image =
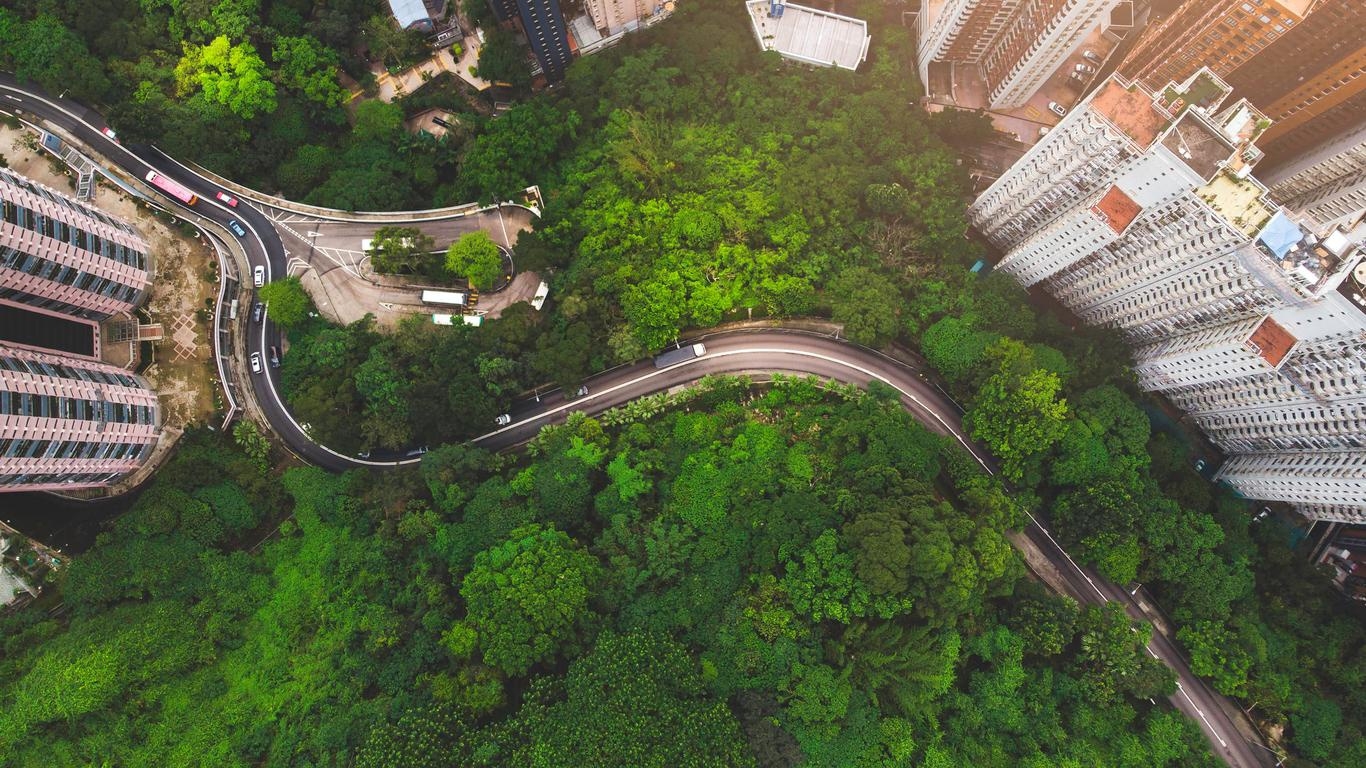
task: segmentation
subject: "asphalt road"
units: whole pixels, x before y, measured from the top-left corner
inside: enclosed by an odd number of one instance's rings
[[[571,411],[597,413],[645,395],[688,384],[708,374],[782,372],[811,375],[864,386],[875,378],[899,390],[905,407],[930,430],[957,438],[989,472],[996,469],[985,452],[962,435],[959,410],[917,371],[876,352],[828,337],[802,332],[767,330],[724,332],[704,337],[707,355],[660,371],[649,361],[605,372],[588,381],[589,395],[568,403],[558,391],[521,403],[512,409],[513,422],[472,441],[493,451],[529,441],[543,425],[560,420]],[[150,167],[186,185],[200,196],[195,212],[223,224],[234,217],[249,231],[242,241],[251,265],[265,267],[268,279],[285,274],[286,254],[279,236],[266,217],[246,204],[232,210],[212,198],[218,188],[149,148],[131,149],[115,143],[102,134],[103,118],[89,109],[18,86],[12,77],[0,72],[0,100],[7,111],[19,110],[52,122],[141,179]],[[1180,689],[1171,703],[1200,725],[1216,755],[1233,768],[1273,765],[1268,749],[1244,740],[1219,704],[1221,698],[1192,674],[1173,645],[1155,632],[1148,651],[1177,671]],[[266,365],[264,374],[249,375],[261,410],[281,438],[303,459],[331,470],[391,466],[419,461],[420,457],[360,458],[344,456],[310,440],[283,405],[274,378],[277,372]],[[1121,588],[1079,568],[1036,519],[1025,532],[1072,588],[1074,598],[1087,603],[1120,602],[1141,619],[1135,601]],[[278,334],[268,322],[251,325],[247,348],[268,360],[268,346],[278,343]]]

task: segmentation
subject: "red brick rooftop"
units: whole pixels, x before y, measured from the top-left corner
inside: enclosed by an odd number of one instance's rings
[[[1274,367],[1278,367],[1298,341],[1289,331],[1267,316],[1247,340],[1249,344],[1256,346],[1264,360]]]
[[[1090,106],[1144,149],[1150,147],[1159,134],[1168,126],[1170,118],[1153,107],[1151,96],[1138,87],[1126,88],[1113,79],[1109,79],[1093,97]]]
[[[1116,234],[1121,234],[1142,210],[1141,206],[1116,186],[1112,186],[1091,210],[1105,221]]]

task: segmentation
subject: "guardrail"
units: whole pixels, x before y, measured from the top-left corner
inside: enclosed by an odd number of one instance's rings
[[[459,217],[504,206],[524,208],[539,217],[539,208],[509,201],[487,205],[472,203],[433,209],[400,211],[349,211],[305,204],[261,192],[221,176],[210,170],[190,161],[180,161],[153,147],[161,156],[190,172],[214,184],[233,191],[241,198],[263,203],[275,208],[293,211],[320,219],[356,222],[381,222],[439,220]],[[539,188],[534,185],[521,190],[536,200],[539,206],[544,206]]]

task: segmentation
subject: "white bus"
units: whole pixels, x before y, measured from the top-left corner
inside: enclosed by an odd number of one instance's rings
[[[428,304],[435,304],[461,306],[465,306],[467,302],[467,294],[463,292],[455,292],[428,290],[423,290],[421,296],[421,302]]]

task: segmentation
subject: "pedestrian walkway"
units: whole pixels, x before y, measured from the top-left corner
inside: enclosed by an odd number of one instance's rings
[[[411,93],[442,72],[450,72],[481,91],[491,88],[492,83],[472,74],[471,69],[477,65],[480,48],[478,38],[471,34],[462,41],[463,50],[461,58],[457,61],[451,54],[449,47],[443,47],[429,59],[397,75],[392,74],[382,68],[382,64],[374,64],[379,99],[387,103]],[[353,92],[352,101],[362,97],[362,92]]]

